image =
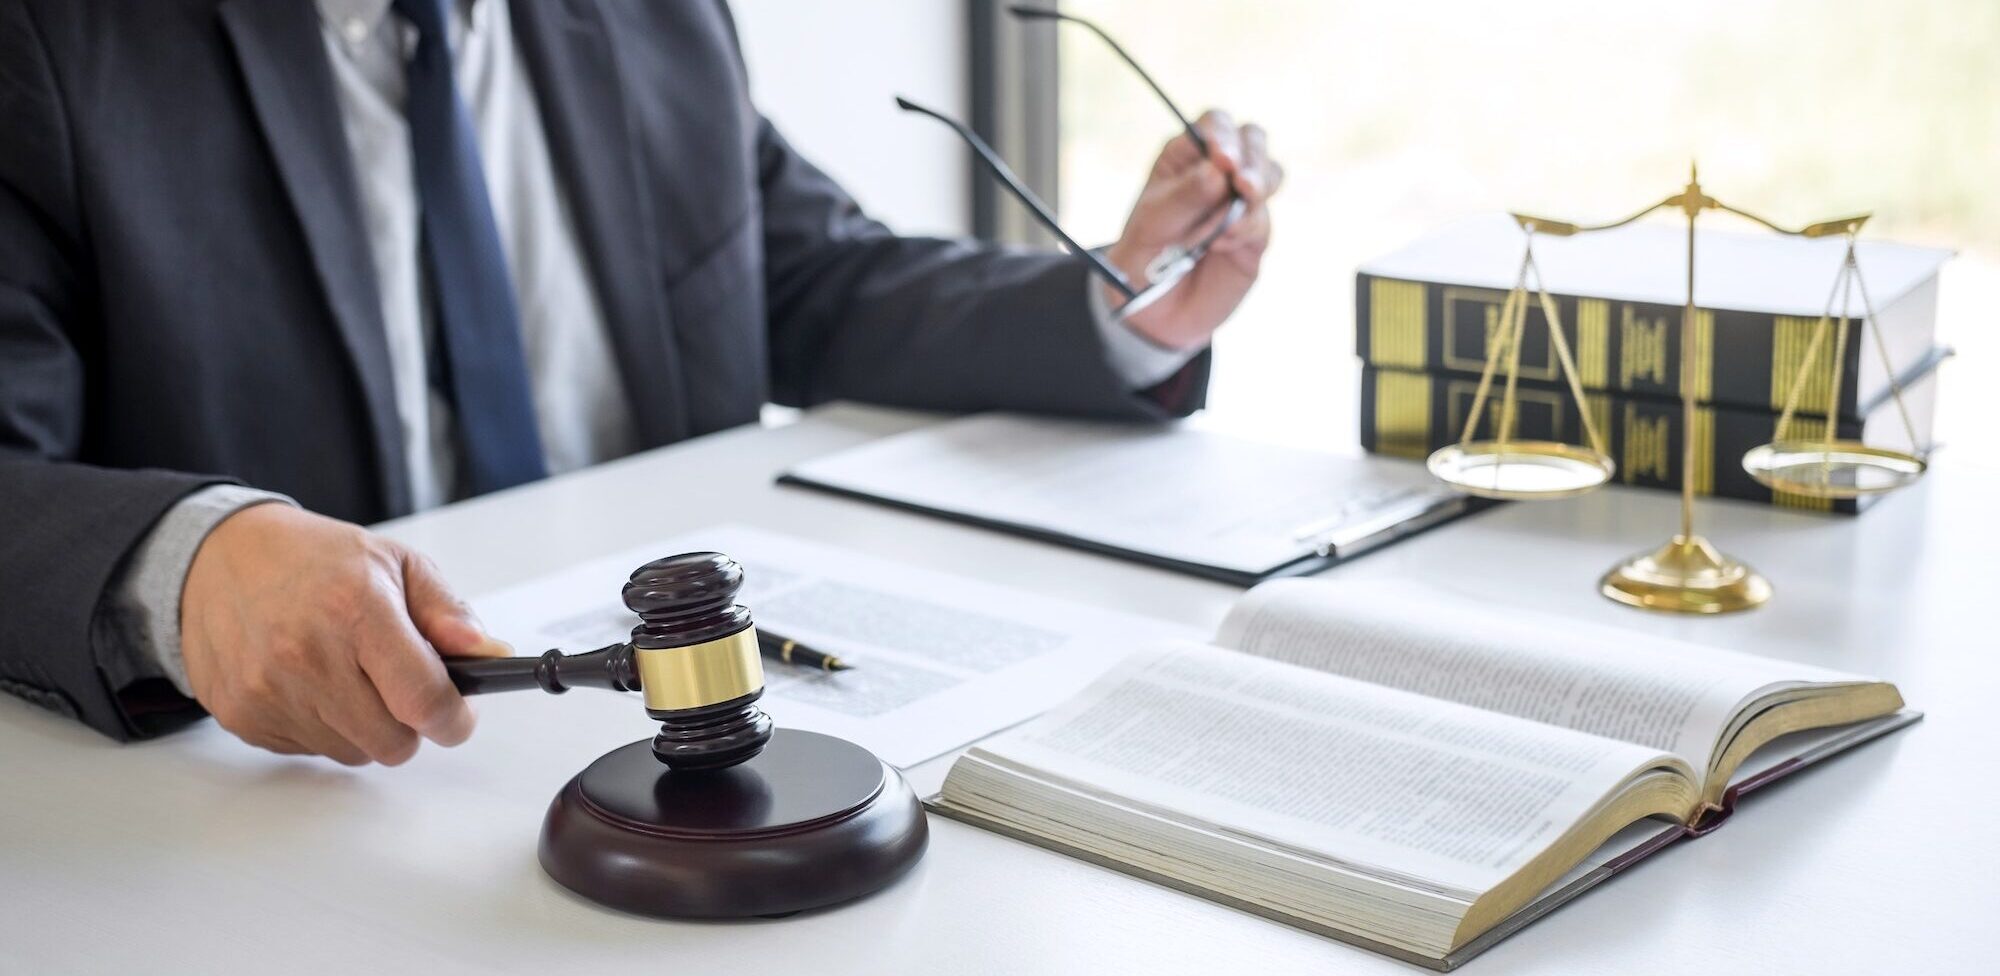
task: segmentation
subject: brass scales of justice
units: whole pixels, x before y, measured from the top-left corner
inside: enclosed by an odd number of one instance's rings
[[[1520,267],[1496,322],[1489,326],[1483,370],[1458,443],[1436,450],[1427,461],[1432,475],[1468,494],[1496,499],[1535,500],[1569,497],[1594,489],[1610,480],[1616,468],[1584,394],[1556,305],[1546,289],[1533,252],[1536,234],[1564,237],[1620,228],[1667,208],[1680,208],[1687,221],[1687,285],[1681,325],[1679,379],[1681,402],[1680,524],[1678,533],[1660,547],[1623,560],[1601,577],[1600,593],[1617,602],[1650,610],[1714,614],[1754,608],[1771,598],[1772,586],[1749,566],[1725,554],[1694,530],[1697,321],[1695,290],[1696,220],[1703,210],[1718,210],[1740,216],[1779,234],[1803,238],[1846,237],[1846,254],[1789,390],[1770,442],[1748,451],[1741,462],[1752,477],[1771,489],[1813,498],[1842,499],[1891,491],[1914,482],[1926,471],[1928,449],[1920,443],[1893,370],[1856,255],[1857,237],[1869,214],[1827,220],[1793,231],[1706,195],[1693,165],[1684,190],[1623,219],[1599,225],[1582,225],[1516,213],[1511,215],[1527,236]],[[1838,407],[1853,297],[1857,291],[1864,311],[1863,328],[1872,334],[1911,448],[1909,454],[1838,437]],[[1521,338],[1529,311],[1530,278],[1558,365],[1580,417],[1586,444],[1515,439]],[[1801,397],[1829,331],[1834,332],[1821,437],[1795,436]],[[1504,385],[1490,439],[1476,439],[1504,359]]]

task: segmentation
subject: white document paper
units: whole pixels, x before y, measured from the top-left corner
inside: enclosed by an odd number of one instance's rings
[[[1422,466],[1404,461],[1297,450],[1186,428],[1078,422],[987,413],[924,428],[798,465],[791,474],[807,481],[917,506],[1025,527],[1140,553],[1252,574],[1265,573],[1312,555],[1320,545],[1359,540],[1443,504],[1458,504],[1458,497],[1431,478]]]
[[[856,742],[897,767],[914,765],[1044,712],[1076,693],[1135,649],[1161,637],[1192,636],[1186,629],[1144,617],[1100,610],[921,569],[742,525],[725,525],[663,540],[561,570],[473,601],[488,629],[526,655],[554,646],[572,654],[628,639],[637,619],[620,601],[620,589],[633,570],[654,558],[689,551],[723,551],[745,566],[745,584],[737,602],[749,608],[759,629],[791,638],[855,664],[852,670],[828,673],[767,660],[764,706],[780,727],[823,732]]]

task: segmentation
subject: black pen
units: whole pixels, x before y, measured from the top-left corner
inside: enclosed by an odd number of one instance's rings
[[[828,671],[839,671],[851,669],[852,665],[835,656],[813,649],[793,640],[759,629],[758,634],[759,647],[763,655],[786,663]]]

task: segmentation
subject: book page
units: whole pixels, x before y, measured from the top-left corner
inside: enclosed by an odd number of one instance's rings
[[[1122,800],[1170,812],[1174,819],[1214,826],[1389,876],[1401,875],[1474,893],[1488,889],[1546,847],[1636,771],[1660,764],[1693,774],[1660,752],[1201,645],[1176,644],[1140,653],[1053,713],[977,747],[970,755],[1040,771]]]
[[[1182,427],[1101,423],[987,414],[938,424],[801,464],[790,473],[803,481],[943,512],[968,516],[1194,564],[1259,574],[1307,557],[1322,542],[1336,546],[1460,500],[1416,465],[1373,457],[1346,456],[1278,447]]]
[[[525,655],[553,646],[572,653],[627,640],[637,619],[620,601],[621,586],[633,569],[655,558],[679,552],[707,550],[725,552],[746,567],[739,603],[751,609],[756,627],[842,657],[855,668],[833,673],[766,660],[763,706],[782,727],[825,732],[859,743],[895,766],[910,766],[1050,709],[1100,675],[1140,642],[1185,634],[1184,629],[1139,616],[1099,610],[905,565],[750,527],[725,525],[680,536],[560,570],[472,602],[489,629]],[[606,707],[639,710],[637,703],[606,702]]]
[[[1259,585],[1236,604],[1219,631],[1216,643],[1248,653],[1433,697],[1672,752],[1702,770],[1731,718],[1747,700],[1786,684],[1855,682],[1867,679],[1805,665],[1741,655],[1624,630],[1481,605],[1417,585],[1290,580]]]

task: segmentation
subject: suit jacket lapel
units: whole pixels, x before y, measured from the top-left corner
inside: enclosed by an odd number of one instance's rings
[[[687,415],[679,366],[670,338],[671,322],[660,278],[659,246],[651,227],[615,51],[596,0],[514,0],[510,5],[515,33],[537,94],[552,157],[578,227],[619,360],[621,376],[641,434],[649,446],[687,437]]]
[[[411,509],[410,490],[381,310],[369,247],[358,206],[358,191],[314,3],[225,0],[219,11],[249,89],[252,103],[309,246],[320,281],[365,398],[387,515],[401,514]]]

